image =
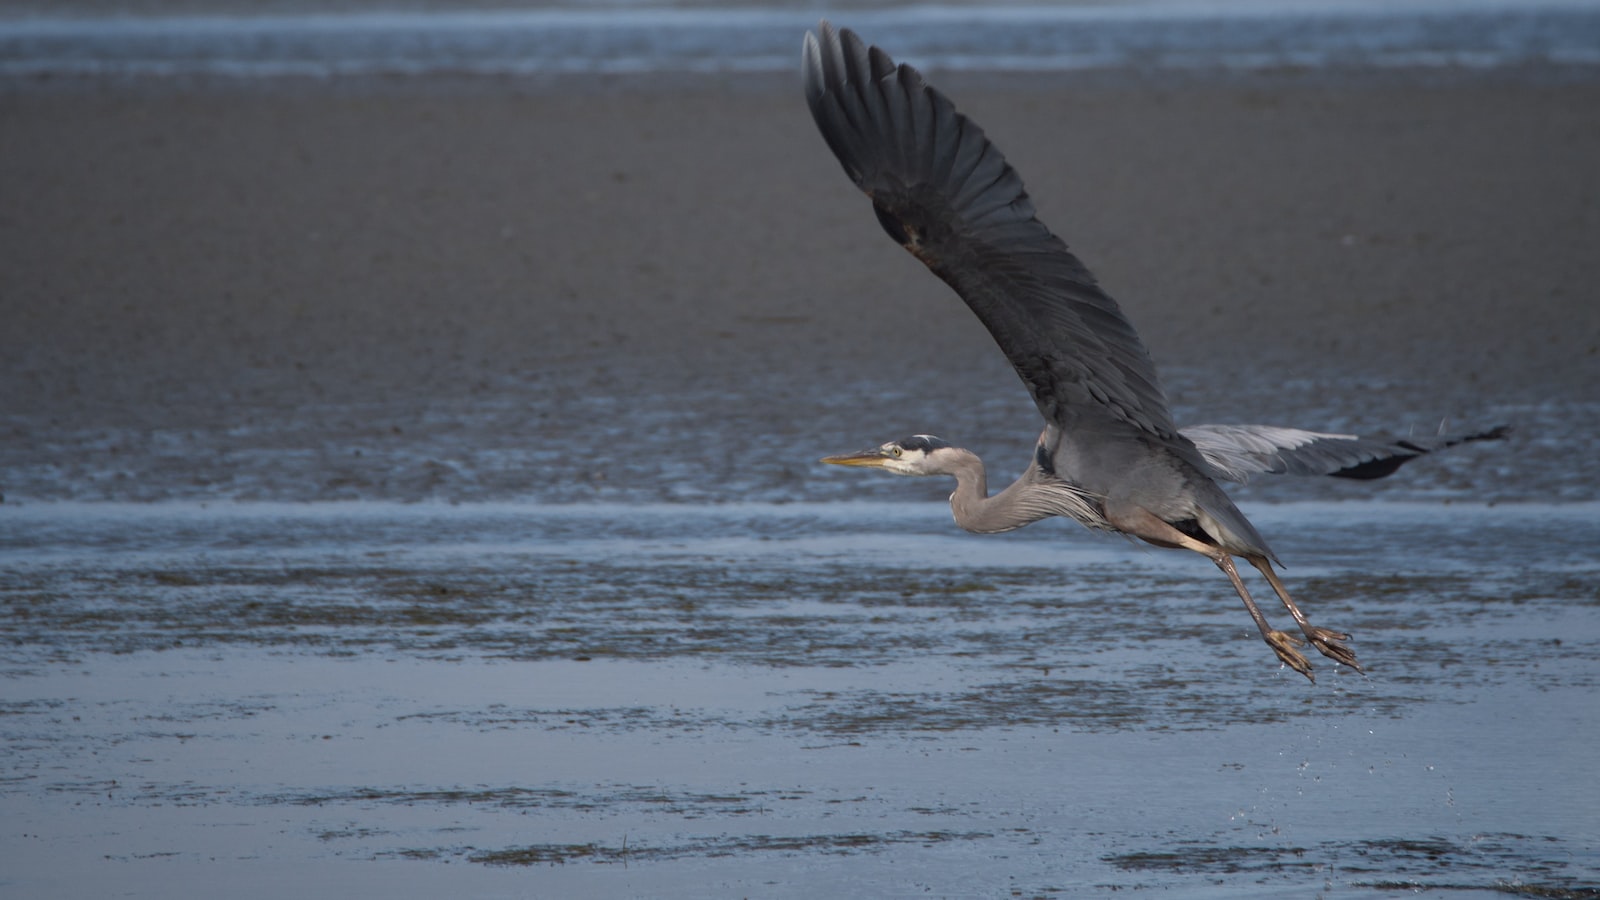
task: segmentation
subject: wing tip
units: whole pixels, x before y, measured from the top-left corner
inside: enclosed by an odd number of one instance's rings
[[[819,40],[813,32],[808,30],[803,37],[801,60],[803,89],[809,104],[814,105],[826,92],[823,70],[822,52]],[[823,19],[821,25],[825,35],[829,24]]]
[[[864,71],[871,77],[883,66],[892,71],[897,66],[886,52],[875,46],[866,44],[852,29],[834,26],[828,18],[821,18],[815,30],[806,31],[802,43],[802,72],[807,95],[819,97],[831,90],[841,90],[850,83],[851,63],[866,63]]]

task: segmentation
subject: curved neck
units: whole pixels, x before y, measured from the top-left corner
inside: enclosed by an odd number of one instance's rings
[[[995,533],[1009,531],[1037,521],[1045,516],[1019,500],[1018,493],[1024,479],[1020,479],[993,497],[988,496],[986,470],[980,458],[969,450],[957,449],[944,472],[956,478],[958,486],[949,498],[955,522],[963,529],[975,533]]]

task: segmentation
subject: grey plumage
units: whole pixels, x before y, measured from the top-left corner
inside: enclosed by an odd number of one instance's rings
[[[1506,425],[1473,432],[1396,439],[1368,438],[1354,435],[1322,433],[1278,426],[1207,424],[1183,427],[1180,432],[1197,446],[1215,478],[1243,483],[1256,474],[1281,474],[1369,479],[1385,477],[1410,460],[1463,443],[1504,438],[1511,431]]]
[[[1269,646],[1287,664],[1311,678],[1311,664],[1295,648],[1299,640],[1269,627],[1237,573],[1231,557],[1243,557],[1264,575],[1312,645],[1334,660],[1357,667],[1344,635],[1310,625],[1270,566],[1275,558],[1264,540],[1218,485],[1216,479],[1241,481],[1259,472],[1378,477],[1416,456],[1460,442],[1501,436],[1499,431],[1387,442],[1270,426],[1208,425],[1177,429],[1151,359],[1130,321],[1084,265],[1038,218],[1020,178],[982,131],[914,69],[825,22],[804,41],[802,60],[805,97],[821,134],[851,179],[867,194],[883,230],[951,286],[984,324],[1031,394],[1046,424],[1030,466],[1016,482],[990,498],[983,464],[974,453],[924,435],[824,460],[835,464],[878,467],[898,474],[955,476],[952,510],[961,527],[984,533],[1010,530],[1048,516],[1067,516],[1087,526],[1203,553],[1227,574]]]
[[[1059,423],[1091,405],[1160,439],[1173,440],[1177,435],[1153,363],[1131,324],[1082,263],[1040,221],[1018,175],[982,131],[909,66],[897,66],[881,49],[866,47],[851,31],[836,32],[824,23],[820,40],[807,37],[804,59],[805,94],[821,132],[848,174],[870,198],[883,229],[954,287],[989,330],[1031,392],[1045,420]]]

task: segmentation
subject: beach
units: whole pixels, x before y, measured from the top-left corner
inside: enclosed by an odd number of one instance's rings
[[[1317,623],[1352,630],[1367,676],[1319,660],[1315,685],[1279,667],[1210,563],[1048,522],[998,538],[966,535],[950,524],[945,481],[878,478],[817,464],[818,457],[927,431],[980,451],[1000,482],[1027,463],[1040,418],[1018,380],[960,299],[889,239],[816,133],[793,73],[279,78],[17,78],[0,86],[0,579],[5,677],[0,895],[769,896],[1415,896],[1591,896],[1600,876],[1600,822],[1580,791],[1596,736],[1596,501],[1600,499],[1600,80],[1587,70],[929,72],[1021,172],[1038,211],[1120,302],[1154,356],[1179,422],[1254,422],[1393,435],[1510,424],[1512,435],[1420,460],[1383,482],[1265,479],[1229,490],[1289,564],[1285,577]]]
[[[799,459],[915,430],[1022,448],[1031,437],[1032,407],[981,328],[952,293],[888,240],[816,135],[791,78],[677,78],[669,88],[622,80],[407,80],[358,84],[51,86],[4,95],[7,214],[0,228],[4,278],[8,496],[118,498],[124,488],[66,483],[30,469],[32,451],[48,445],[56,466],[94,468],[84,436],[115,428],[178,431],[226,449],[230,428],[287,426],[334,406],[384,411],[404,431],[417,409],[435,409],[473,430],[477,405],[521,403],[489,418],[541,442],[577,439],[597,461],[626,473],[641,439],[623,421],[591,422],[624,442],[615,449],[588,440],[582,423],[538,423],[547,403],[602,393],[631,414],[738,417],[749,441]],[[1600,371],[1600,256],[1594,83],[1496,77],[1385,78],[1346,86],[1294,75],[1155,83],[952,73],[945,88],[989,131],[1024,177],[1041,215],[1089,264],[1146,338],[1181,421],[1263,421],[1322,429],[1431,430],[1441,422],[1489,426],[1526,407],[1585,401]],[[1593,496],[1596,453],[1574,453],[1538,487]],[[265,477],[236,491],[299,500],[309,489]],[[524,487],[498,486],[499,496],[560,494],[531,471]],[[164,483],[143,488],[149,498],[212,493]],[[352,443],[371,438],[360,421],[328,421]],[[119,465],[156,479],[133,446]],[[661,393],[708,398],[674,411]],[[1593,445],[1592,430],[1562,437]]]

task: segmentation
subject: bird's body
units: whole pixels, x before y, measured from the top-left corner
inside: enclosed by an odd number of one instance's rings
[[[1087,526],[1204,554],[1228,575],[1267,643],[1285,663],[1311,678],[1311,667],[1290,635],[1270,629],[1231,562],[1241,557],[1260,570],[1314,647],[1337,662],[1359,668],[1342,634],[1310,625],[1273,571],[1270,547],[1217,483],[1268,471],[1380,478],[1410,458],[1462,441],[1498,437],[1504,430],[1393,442],[1256,425],[1204,425],[1180,430],[1174,423],[1152,361],[1129,320],[1083,264],[1038,220],[1020,178],[981,130],[911,68],[824,22],[819,34],[806,36],[803,57],[805,95],[820,131],[848,174],[869,197],[882,228],[957,291],[994,337],[1029,390],[1046,424],[1028,467],[1017,481],[991,497],[982,461],[971,452],[923,434],[861,453],[829,457],[825,462],[882,468],[898,474],[954,476],[958,484],[950,503],[958,525],[978,533],[1004,532],[1053,515],[1071,518]]]

